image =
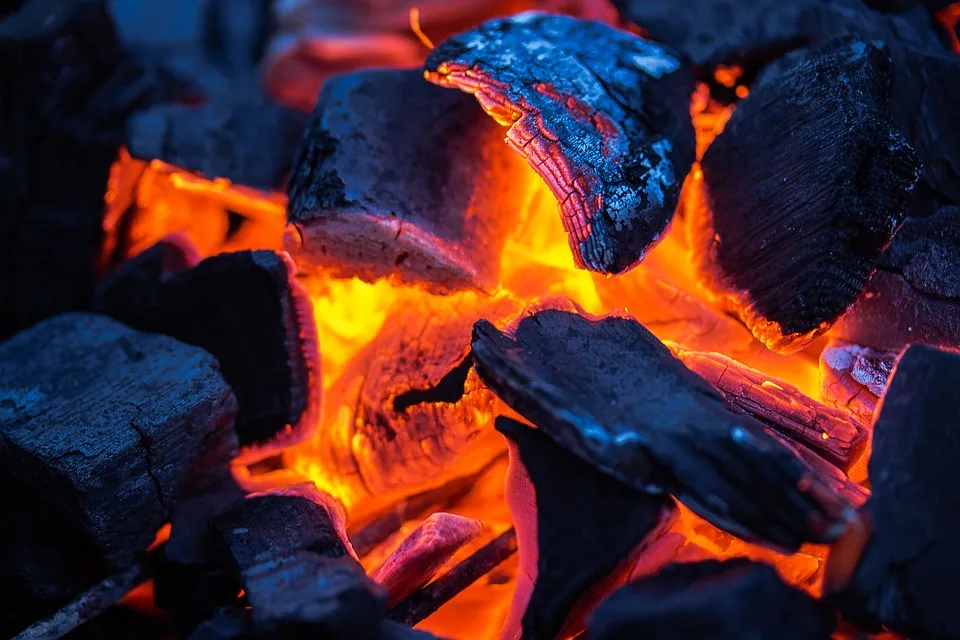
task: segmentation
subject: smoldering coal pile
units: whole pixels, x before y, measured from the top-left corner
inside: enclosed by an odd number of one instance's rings
[[[863,637],[885,631],[913,638],[959,638],[960,518],[952,505],[960,354],[960,39],[960,5],[933,0],[666,1],[644,0],[296,0],[29,0],[0,3],[0,221],[0,510],[1,636],[24,638],[354,639],[799,638]]]

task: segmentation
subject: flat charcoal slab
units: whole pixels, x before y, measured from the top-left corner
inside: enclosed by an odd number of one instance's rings
[[[237,403],[210,353],[163,336],[139,333],[100,315],[68,313],[45,321],[0,346],[0,467],[3,500],[12,515],[0,538],[9,555],[3,565],[3,582],[15,596],[7,611],[20,613],[27,620],[60,603],[42,601],[61,581],[93,582],[132,564],[152,540],[183,494],[202,483],[212,471],[221,471],[238,448],[232,427]]]
[[[855,515],[850,507],[830,489],[785,446],[765,433],[763,426],[751,418],[730,413],[721,394],[677,360],[660,341],[635,320],[619,317],[596,319],[566,310],[547,309],[526,315],[505,334],[483,320],[474,326],[473,354],[479,376],[503,400],[557,442],[598,469],[639,490],[654,493],[669,492],[714,525],[747,540],[756,540],[794,551],[803,542],[834,540]]]
[[[217,359],[238,400],[237,431],[243,449],[238,461],[251,462],[308,437],[319,421],[321,388],[317,333],[311,303],[304,287],[294,279],[296,269],[288,256],[268,251],[247,251],[214,256],[165,280],[156,263],[157,256],[139,260],[136,278],[144,280],[155,274],[160,278],[137,289],[128,286],[128,278],[117,277],[98,290],[98,309],[139,329],[163,333],[210,351]],[[155,301],[153,305],[144,304],[146,297]]]
[[[520,566],[514,598],[504,629],[504,637],[522,637],[528,640],[551,640],[558,637],[570,637],[582,630],[583,616],[605,592],[599,588],[625,580],[632,565],[629,561],[648,539],[656,539],[669,524],[675,511],[672,501],[664,496],[654,496],[627,486],[600,472],[555,443],[540,431],[506,417],[497,417],[496,427],[510,442],[511,457],[506,490],[507,500],[517,528]]]
[[[955,605],[960,599],[960,586],[956,579],[960,566],[955,542],[960,536],[960,519],[950,499],[960,488],[955,468],[960,451],[960,434],[955,425],[960,406],[956,385],[960,384],[960,355],[920,345],[911,346],[899,360],[875,425],[869,471],[873,493],[865,508],[872,517],[873,528],[849,584],[838,596],[838,606],[849,619],[873,629],[882,626],[910,637],[931,638],[952,638],[960,636],[960,612]]]
[[[561,217],[577,266],[610,275],[627,271],[643,259],[646,249],[658,240],[673,215],[681,185],[694,160],[695,140],[688,105],[694,87],[692,73],[671,50],[601,23],[548,14],[531,12],[489,22],[445,41],[432,51],[426,62],[426,77],[433,82],[473,94],[487,113],[507,127],[507,141],[543,179],[559,203]]]
[[[133,158],[149,161],[156,159],[211,179],[224,178],[234,183],[262,190],[282,189],[306,124],[306,117],[299,112],[282,107],[257,94],[227,94],[215,96],[201,106],[160,105],[136,115],[127,124],[125,136],[126,147]]]
[[[89,309],[103,229],[104,200],[110,168],[122,141],[123,121],[135,109],[147,103],[150,85],[135,63],[120,48],[104,0],[32,0],[0,20],[0,65],[5,76],[0,91],[3,113],[0,117],[0,255],[4,256],[0,274],[0,339],[57,313]]]
[[[869,430],[845,411],[822,405],[785,381],[773,379],[759,371],[748,367],[718,353],[706,353],[674,348],[673,352],[687,367],[707,380],[723,394],[731,411],[752,417],[793,440],[807,447],[843,470],[847,470],[860,458],[869,441]]]
[[[793,65],[763,73],[702,158],[703,179],[694,183],[695,194],[688,200],[688,231],[698,269],[708,287],[725,306],[738,313],[757,338],[772,349],[786,353],[797,351],[821,334],[853,304],[873,270],[880,255],[904,219],[904,206],[920,171],[917,156],[896,129],[886,110],[889,60],[887,48],[843,38],[797,56]],[[770,146],[770,139],[783,140],[782,144]]]
[[[711,560],[695,563],[669,565],[658,574],[632,583],[618,590],[599,607],[590,618],[589,631],[591,640],[620,640],[641,637],[653,640],[680,638],[695,640],[739,640],[743,638],[775,638],[785,640],[828,640],[836,627],[834,617],[827,607],[806,594],[783,583],[772,566],[743,559],[721,561]]]
[[[332,270],[341,276],[358,276],[368,280],[389,276],[443,292],[465,288],[494,289],[498,282],[500,252],[509,230],[521,213],[526,189],[523,164],[503,143],[503,133],[468,97],[434,87],[418,71],[376,70],[343,75],[326,82],[304,139],[289,188],[288,218],[293,227],[288,234],[287,247],[303,270],[313,267]]]
[[[960,207],[948,207],[925,219],[907,219],[886,252],[881,256],[877,271],[868,283],[865,293],[835,327],[831,334],[837,338],[873,349],[898,352],[909,343],[921,343],[952,349],[960,348],[960,232]]]

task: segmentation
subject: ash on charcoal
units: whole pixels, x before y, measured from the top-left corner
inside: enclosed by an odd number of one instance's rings
[[[954,466],[960,451],[960,435],[956,428],[956,416],[960,408],[956,391],[960,378],[960,355],[920,345],[911,346],[899,360],[875,423],[869,472],[873,494],[865,507],[874,524],[849,583],[834,597],[841,611],[850,619],[870,629],[884,627],[913,638],[951,638],[960,636],[960,615],[955,604],[960,600],[960,587],[956,579],[960,564],[955,544],[960,534],[960,521],[951,502],[959,487]],[[830,561],[842,564],[845,558],[831,556]]]
[[[510,441],[511,459],[507,485],[507,498],[518,533],[520,567],[515,595],[505,626],[505,637],[521,637],[531,640],[546,640],[574,635],[582,629],[584,615],[604,592],[627,578],[632,564],[628,561],[641,545],[658,536],[671,520],[675,509],[669,497],[651,495],[627,486],[604,474],[559,446],[542,432],[506,417],[497,417],[496,427]]]
[[[319,418],[320,370],[315,323],[308,294],[294,278],[295,268],[288,257],[268,251],[247,251],[215,256],[164,281],[143,284],[135,289],[127,286],[124,276],[104,284],[98,295],[99,308],[118,319],[141,330],[163,333],[210,351],[217,359],[238,400],[237,431],[243,449],[239,461],[253,461],[309,436]],[[126,274],[135,271],[138,281],[156,273],[149,258],[123,270]],[[144,306],[144,295],[157,300],[152,306]],[[151,286],[158,291],[149,295]]]
[[[960,251],[960,207],[947,207],[926,219],[907,219],[891,245],[881,257],[878,269],[867,285],[865,293],[835,327],[831,334],[838,339],[877,350],[898,352],[909,343],[921,343],[948,348],[960,348]]]
[[[133,116],[127,124],[125,138],[126,147],[133,158],[150,161],[157,159],[185,170],[198,173],[208,178],[224,178],[234,183],[262,190],[281,189],[291,166],[307,120],[303,114],[280,106],[258,94],[228,94],[214,97],[200,106],[175,105],[160,105]]]
[[[208,484],[236,452],[237,442],[232,426],[237,403],[211,354],[167,337],[139,333],[104,317],[90,314],[70,314],[54,317],[20,334],[0,347],[0,469],[3,503],[11,518],[0,534],[6,552],[2,580],[9,590],[2,627],[9,632],[58,606],[91,583],[132,564],[184,496]]]
[[[65,311],[88,310],[94,284],[96,259],[100,248],[105,191],[110,168],[122,141],[124,121],[134,110],[149,103],[152,82],[120,48],[103,0],[32,0],[0,20],[0,65],[4,70],[0,101],[4,106],[0,121],[0,255],[5,256],[0,271],[0,339],[45,318]]]
[[[290,182],[288,216],[292,226],[286,246],[301,267],[331,269],[342,276],[356,276],[369,280],[389,276],[404,282],[416,282],[441,293],[464,288],[494,289],[498,281],[500,251],[515,217],[521,215],[526,187],[522,162],[504,146],[502,132],[468,97],[429,85],[418,71],[380,70],[344,74],[326,83],[318,101]]]
[[[495,398],[470,369],[470,335],[472,323],[482,317],[503,321],[516,313],[517,305],[509,299],[441,298],[432,296],[400,301],[387,312],[387,321],[376,338],[356,355],[328,392],[323,421],[314,439],[305,446],[309,456],[320,461],[340,491],[356,498],[397,494],[397,498],[477,472],[503,451],[503,440],[491,429]]]
[[[532,12],[489,22],[445,41],[432,51],[426,62],[426,77],[433,82],[473,94],[490,117],[508,127],[507,141],[545,181],[559,203],[560,213],[577,266],[608,274],[622,273],[639,263],[648,247],[659,239],[674,212],[682,183],[694,160],[695,138],[689,115],[689,100],[694,78],[679,56],[667,48],[597,22]]]
[[[784,381],[772,379],[761,372],[743,365],[730,358],[717,353],[706,353],[673,348],[673,354],[689,368],[707,380],[723,394],[727,406],[732,412],[750,416],[776,430],[794,441],[802,444],[845,471],[858,461],[867,445],[869,434],[867,428],[844,411],[826,406],[805,395],[797,388]]]
[[[820,359],[820,394],[826,403],[845,410],[864,424],[872,424],[877,405],[884,392],[889,377],[895,364],[898,353],[891,351],[882,351],[840,341],[833,341],[822,351]]]
[[[751,418],[730,413],[721,394],[672,356],[664,345],[635,320],[619,317],[593,318],[561,309],[547,309],[525,315],[507,334],[480,320],[474,327],[473,354],[479,376],[503,400],[557,442],[598,469],[639,490],[653,493],[670,492],[711,523],[740,537],[795,551],[802,542],[825,542],[836,538],[854,515],[850,507],[788,449],[766,434],[762,425]]]
[[[829,640],[836,625],[834,617],[827,607],[806,594],[783,583],[772,566],[741,559],[722,561],[711,560],[695,563],[669,565],[656,575],[639,580],[621,588],[600,605],[589,620],[589,638],[597,640],[616,640],[641,637],[653,640],[679,638],[694,640],[738,640],[749,637],[788,640]]]
[[[709,289],[750,327],[755,336],[771,348],[786,353],[798,350],[820,335],[853,304],[875,267],[878,258],[902,222],[906,200],[919,174],[918,158],[894,126],[885,108],[889,60],[887,48],[843,38],[798,54],[780,68],[768,69],[761,75],[702,158],[703,178],[695,182],[689,203],[688,230],[697,267]],[[770,146],[769,139],[781,140],[782,144]]]
[[[424,520],[415,530],[405,537],[398,547],[371,576],[376,582],[388,591],[388,606],[393,606],[428,583],[451,557],[462,547],[481,533],[483,524],[478,521],[448,513],[434,513]]]

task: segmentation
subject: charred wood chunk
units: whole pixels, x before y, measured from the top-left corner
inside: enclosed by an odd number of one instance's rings
[[[509,439],[511,456],[507,487],[507,498],[518,532],[520,571],[512,605],[504,629],[504,636],[544,640],[571,636],[582,630],[584,613],[604,594],[600,587],[626,579],[632,566],[629,560],[647,539],[655,539],[668,524],[675,511],[669,497],[651,495],[620,483],[567,451],[538,430],[506,417],[497,417],[496,427]]]
[[[94,581],[133,563],[183,496],[208,483],[212,474],[222,472],[238,447],[232,427],[237,403],[209,353],[166,337],[139,333],[99,315],[68,314],[49,319],[0,346],[0,491],[12,519],[0,534],[1,547],[11,554],[3,564],[2,580],[11,593],[1,624],[8,629],[46,612]]]
[[[948,207],[925,219],[908,219],[880,259],[878,270],[868,283],[865,293],[835,327],[831,334],[839,339],[877,350],[898,352],[909,343],[921,343],[952,349],[960,348],[960,207]]]
[[[627,271],[641,261],[648,247],[660,238],[677,205],[681,185],[694,160],[695,138],[689,115],[689,97],[693,89],[693,75],[673,51],[601,23],[533,12],[489,22],[441,43],[426,60],[426,78],[442,86],[458,88],[475,96],[489,116],[507,127],[507,141],[544,180],[559,203],[561,217],[577,266],[610,275]]]
[[[294,279],[295,267],[287,256],[268,251],[248,251],[212,257],[164,282],[162,278],[153,284],[159,291],[155,306],[141,306],[141,294],[150,290],[146,283],[127,300],[111,293],[109,285],[105,285],[104,310],[119,319],[140,329],[164,333],[206,349],[216,357],[239,402],[237,429],[242,449],[239,462],[253,461],[309,436],[319,419],[320,369],[316,331],[311,302],[303,286]]]
[[[421,296],[414,299],[402,299],[391,308],[379,335],[357,354],[328,392],[323,421],[315,436],[302,447],[303,456],[317,462],[326,480],[350,509],[369,498],[410,495],[477,472],[503,451],[503,441],[492,429],[495,397],[476,377],[470,356],[470,335],[473,322],[482,317],[504,321],[518,311],[515,303],[508,299],[485,300],[468,293],[450,297]]]
[[[829,640],[837,624],[828,608],[805,593],[783,583],[771,566],[742,559],[710,561],[669,565],[658,574],[632,583],[618,590],[592,614],[589,624],[590,639],[615,640],[638,637],[655,640],[680,637],[695,640],[736,640],[748,637],[781,638],[785,640]]]
[[[821,396],[826,403],[844,409],[864,424],[872,424],[875,411],[878,403],[883,394],[897,358],[897,352],[875,350],[846,342],[834,341],[821,353],[820,364]]]
[[[290,182],[288,216],[292,224],[287,245],[300,266],[329,269],[342,276],[357,276],[369,280],[390,275],[404,282],[416,282],[441,292],[465,288],[493,289],[498,283],[500,250],[515,216],[521,213],[527,184],[517,176],[525,171],[522,162],[504,146],[502,132],[467,96],[445,91],[425,82],[421,74],[412,70],[379,70],[342,75],[326,84],[315,110]]]
[[[697,266],[707,285],[769,348],[787,353],[800,349],[821,334],[854,303],[874,269],[878,258],[904,219],[904,205],[920,171],[916,155],[897,130],[886,111],[889,60],[886,48],[843,38],[799,55],[785,68],[764,71],[703,157],[703,177],[692,185],[688,229]],[[782,144],[770,146],[770,139],[782,140]]]
[[[867,428],[844,411],[826,406],[805,395],[797,388],[784,381],[772,379],[761,372],[743,365],[718,353],[703,353],[674,347],[673,352],[687,367],[707,380],[723,394],[728,408],[733,412],[753,417],[791,439],[804,445],[843,470],[849,469],[861,457],[870,436]]]
[[[127,124],[125,142],[132,157],[147,161],[156,159],[209,178],[224,178],[234,183],[262,190],[281,189],[289,170],[306,123],[304,114],[276,105],[262,95],[241,94],[214,98],[200,106],[160,105],[134,116]]]
[[[4,71],[0,101],[4,106],[0,122],[0,253],[4,258],[0,274],[0,340],[44,318],[67,311],[89,309],[102,233],[104,199],[110,167],[121,143],[124,119],[135,109],[146,104],[150,86],[138,67],[121,50],[103,0],[32,0],[0,20],[0,66]]]
[[[473,353],[479,375],[503,400],[558,443],[598,469],[641,491],[668,491],[714,525],[747,540],[756,540],[794,551],[802,542],[834,540],[855,516],[851,508],[787,448],[766,433],[757,420],[728,411],[723,396],[669,353],[665,346],[636,321],[621,316],[597,319],[561,309],[546,309],[526,315],[506,334],[481,320],[474,327]]]
[[[960,517],[945,498],[958,486],[954,465],[960,450],[960,434],[955,427],[959,405],[956,391],[960,373],[960,355],[915,344],[899,359],[875,425],[869,469],[873,495],[865,507],[874,523],[851,580],[837,598],[841,611],[850,619],[869,628],[884,627],[911,637],[944,638],[960,636],[960,613],[954,605],[960,598],[960,587],[955,578],[960,566],[955,544],[960,534]]]
[[[429,582],[447,561],[461,548],[481,532],[482,524],[478,521],[448,513],[435,513],[423,521],[399,546],[372,575],[373,579],[387,590],[389,596],[388,605],[392,606]]]

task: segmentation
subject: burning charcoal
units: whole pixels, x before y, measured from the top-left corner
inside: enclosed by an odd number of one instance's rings
[[[529,13],[489,22],[473,30],[451,38],[432,51],[426,62],[426,77],[433,82],[474,94],[486,112],[507,129],[507,141],[546,182],[558,201],[563,222],[577,266],[610,275],[627,271],[641,261],[647,248],[658,240],[676,208],[681,184],[694,159],[695,137],[689,114],[689,98],[694,88],[692,74],[670,50],[600,23],[538,13]]]
[[[831,334],[839,339],[877,350],[899,352],[906,344],[919,343],[953,349],[960,348],[960,213],[960,207],[948,207],[925,219],[908,219],[881,258],[878,270],[871,279],[864,294],[849,312],[837,324]]]
[[[500,251],[514,216],[521,213],[526,184],[516,176],[525,172],[522,162],[504,146],[501,128],[488,120],[470,98],[433,87],[416,71],[380,70],[343,75],[326,84],[317,105],[290,183],[288,248],[300,266],[331,269],[341,276],[358,276],[368,280],[391,275],[404,282],[416,282],[442,292],[464,288],[493,289],[497,283]]]
[[[107,311],[113,316],[139,329],[167,334],[210,351],[218,360],[239,401],[237,430],[243,450],[238,460],[242,462],[254,461],[308,436],[319,418],[320,371],[316,333],[311,303],[305,290],[294,278],[295,268],[287,256],[267,251],[257,251],[218,255],[153,287],[159,287],[158,304],[152,307],[141,306],[139,296],[126,301],[115,296]],[[149,290],[145,284],[139,292]]]
[[[592,615],[589,622],[589,632],[591,640],[614,640],[639,637],[655,640],[680,637],[695,640],[738,640],[749,637],[789,640],[829,640],[836,625],[832,614],[826,607],[805,593],[785,585],[771,566],[741,559],[722,562],[711,560],[698,563],[669,565],[658,574],[627,585],[608,598]]]
[[[389,595],[388,606],[394,605],[425,585],[435,576],[437,572],[458,550],[481,532],[482,524],[478,521],[447,513],[435,513],[426,519],[414,530],[373,574],[373,579],[387,590]]]
[[[885,110],[888,52],[881,46],[842,39],[822,48],[810,50],[785,71],[769,70],[760,77],[702,158],[702,180],[696,181],[689,203],[689,233],[697,266],[710,289],[751,328],[755,336],[772,349],[786,353],[795,352],[824,332],[856,299],[873,270],[880,255],[903,220],[905,201],[917,178],[919,167],[916,155],[895,128]],[[785,143],[771,146],[768,141],[775,138]]]
[[[507,299],[482,300],[470,293],[452,297],[425,296],[400,300],[387,314],[388,319],[376,338],[357,354],[328,392],[323,422],[313,439],[295,454],[316,461],[330,484],[350,508],[365,498],[408,495],[476,472],[504,450],[502,440],[491,427],[495,398],[477,379],[469,356],[471,324],[481,317],[504,320],[517,312],[516,304]]]
[[[953,466],[960,452],[960,441],[955,420],[960,407],[957,386],[960,381],[960,355],[918,345],[910,347],[898,362],[874,427],[872,455],[869,465],[872,493],[866,509],[874,524],[849,583],[835,598],[845,617],[869,629],[883,627],[911,637],[928,638],[960,637],[960,615],[955,605],[960,599],[960,586],[955,579],[960,566],[955,544],[960,534],[960,522],[948,498],[959,487]],[[843,555],[834,550],[829,563],[843,564]]]
[[[0,121],[0,238],[0,254],[5,256],[0,274],[0,339],[59,312],[89,309],[101,239],[104,199],[110,167],[121,143],[124,119],[137,108],[147,104],[151,85],[134,62],[121,50],[103,0],[32,0],[0,20],[0,66],[4,71],[0,101],[4,106]]]
[[[497,417],[496,426],[510,442],[511,460],[508,474],[507,497],[518,531],[520,569],[514,598],[504,629],[504,637],[523,637],[531,640],[570,637],[582,629],[584,615],[604,593],[598,586],[625,580],[634,563],[629,560],[666,529],[674,513],[672,501],[662,496],[654,496],[623,485],[573,455],[536,430],[506,417]],[[572,513],[581,524],[571,522]]]
[[[517,535],[514,529],[510,528],[449,570],[449,571],[392,608],[388,613],[388,618],[409,625],[415,625],[424,620],[468,587],[512,556],[517,550]]]
[[[859,459],[867,444],[869,433],[864,425],[850,417],[847,412],[825,406],[803,394],[800,390],[784,381],[771,379],[761,372],[743,365],[718,353],[705,353],[673,348],[673,353],[684,365],[704,378],[720,391],[725,398],[727,407],[733,412],[752,417],[807,447],[842,469],[847,470]]]
[[[223,178],[235,183],[262,190],[278,189],[282,187],[304,128],[306,118],[300,113],[281,107],[258,95],[237,95],[224,98],[214,98],[200,106],[160,105],[134,116],[127,125],[126,146],[133,158],[148,160],[157,159],[186,170],[199,173],[209,178]]]
[[[131,565],[184,495],[209,483],[211,475],[221,472],[238,447],[232,427],[237,404],[212,355],[163,336],[138,333],[106,318],[90,314],[68,314],[49,319],[0,346],[0,478],[4,503],[12,518],[0,534],[0,547],[14,554],[5,560],[0,578],[10,592],[0,626],[8,631],[57,606],[97,579]]]
[[[763,426],[751,418],[730,413],[719,393],[672,356],[665,346],[635,320],[618,317],[596,319],[561,309],[547,309],[525,315],[506,335],[483,320],[474,326],[473,354],[480,378],[511,406],[557,442],[598,469],[639,490],[653,492],[669,491],[714,525],[747,540],[757,540],[793,551],[802,543],[833,541],[856,514],[790,451],[764,432]]]
[[[879,400],[882,396],[898,354],[894,352],[875,350],[844,342],[834,341],[821,353],[820,365],[821,377],[821,396],[826,403],[845,409],[861,422],[867,424],[872,424],[875,410]]]

